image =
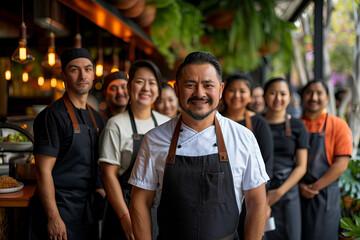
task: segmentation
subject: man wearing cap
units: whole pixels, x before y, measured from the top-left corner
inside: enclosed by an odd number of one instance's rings
[[[94,73],[94,65],[89,53],[86,49],[80,48],[66,49],[61,57],[62,69],[61,75],[66,85],[66,91],[63,97],[50,105],[37,116],[34,123],[34,152],[36,165],[37,191],[34,198],[32,211],[30,234],[32,239],[97,239],[97,223],[94,218],[91,206],[93,194],[99,183],[97,162],[98,156],[98,137],[105,124],[103,118],[94,110],[86,104],[89,90],[93,87]]]
[[[100,114],[106,119],[108,119],[113,116],[125,111],[129,100],[127,89],[127,84],[128,80],[126,72],[118,71],[108,74],[104,79],[104,94],[106,99],[108,103],[108,108]]]

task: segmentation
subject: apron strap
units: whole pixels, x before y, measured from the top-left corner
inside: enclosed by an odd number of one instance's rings
[[[250,116],[249,115],[249,111],[247,110],[245,110],[245,115],[244,113],[245,117],[245,126],[250,130],[253,132],[253,130]]]
[[[176,148],[179,136],[181,126],[182,118],[181,116],[180,116],[174,131],[170,146],[168,155],[167,160],[167,164],[174,164],[175,162],[175,158]],[[217,118],[215,115],[215,129],[216,133],[217,141],[219,156],[221,162],[227,162],[228,158],[226,149],[225,144],[220,126]]]
[[[325,137],[325,131],[327,122],[328,114],[327,112],[326,115],[324,126],[322,130],[319,135],[323,137],[324,135]]]
[[[285,121],[285,135],[287,136],[291,136],[292,134],[291,130],[291,126],[290,122],[291,116],[290,114],[286,114]]]
[[[182,116],[180,116],[173,134],[173,137],[170,145],[169,152],[167,159],[167,164],[174,164],[175,162],[175,158],[176,146],[178,141],[180,129],[181,128]]]
[[[75,115],[75,113],[72,105],[67,92],[65,92],[63,98],[64,102],[68,112],[73,125],[74,131],[75,134],[80,133],[81,133],[80,129],[79,124]]]
[[[86,104],[88,110],[92,120],[92,122],[95,128],[96,134],[99,138],[99,129],[98,127],[92,111],[88,104]]]
[[[225,144],[222,133],[217,117],[215,115],[215,127],[217,139],[218,145],[218,150],[221,163],[222,162],[227,162],[228,160],[227,153],[226,149]]]
[[[140,138],[140,136],[138,134],[136,125],[135,120],[135,119],[132,112],[130,107],[129,106],[128,111],[129,115],[132,128],[133,133],[132,138],[133,136],[133,139],[139,140]],[[157,128],[158,124],[157,121],[153,113],[153,111],[151,111],[151,116],[153,120],[155,128],[156,126]]]

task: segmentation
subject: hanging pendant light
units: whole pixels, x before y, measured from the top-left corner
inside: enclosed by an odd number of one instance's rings
[[[111,69],[111,73],[116,72],[120,71],[119,70],[119,58],[116,50],[114,50],[113,57],[113,65]]]
[[[35,57],[33,56],[32,55],[28,47],[27,48],[26,28],[26,26],[24,20],[24,7],[23,0],[22,1],[22,23],[20,27],[20,34],[19,45],[11,57],[12,61],[17,62],[22,64],[26,64],[31,62],[35,60]]]
[[[38,86],[40,86],[40,87],[44,85],[45,80],[43,76],[39,76],[41,77],[38,77]]]
[[[48,51],[44,58],[42,62],[42,66],[45,67],[51,68],[54,67],[60,67],[61,63],[59,56],[56,54],[55,47],[55,34],[51,31],[49,35],[49,44]]]
[[[79,31],[80,20],[79,19],[79,15],[77,15],[77,32],[74,38],[74,48],[81,48],[82,46],[82,37]]]
[[[52,88],[55,88],[57,85],[57,79],[54,77],[52,77],[50,81],[50,84]]]
[[[103,52],[101,48],[99,48],[98,51],[98,59],[96,65],[96,72],[95,72],[97,77],[101,77],[103,74]]]
[[[98,58],[97,60],[95,69],[95,73],[97,77],[101,77],[103,74],[103,57],[102,40],[102,32],[100,28],[99,27],[98,36]]]
[[[5,73],[5,79],[9,81],[10,79],[11,81],[11,65],[10,61],[8,61],[7,66]]]
[[[111,73],[119,71],[119,63],[118,50],[119,52],[118,47],[117,38],[114,38],[114,45],[112,58],[113,60],[113,64],[111,69]]]
[[[24,72],[22,75],[22,81],[25,82],[23,83],[28,82],[29,78],[29,76],[27,72]]]

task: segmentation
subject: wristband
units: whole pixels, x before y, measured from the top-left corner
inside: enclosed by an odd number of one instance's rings
[[[127,212],[127,213],[123,215],[120,219],[120,221],[121,221],[126,218],[129,214],[129,212]]]

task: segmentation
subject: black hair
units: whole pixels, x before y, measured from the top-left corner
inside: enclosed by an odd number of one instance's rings
[[[237,81],[239,80],[244,82],[249,89],[251,93],[254,85],[252,78],[250,77],[252,76],[242,73],[235,73],[231,75],[230,75],[226,78],[225,83],[224,92],[232,82]]]
[[[288,82],[285,78],[280,77],[276,77],[276,78],[269,79],[265,84],[264,89],[264,95],[265,95],[270,86],[274,83],[278,82],[282,82],[286,83],[287,86],[290,94],[291,96],[291,91],[290,86]]]
[[[250,95],[252,95],[253,82],[251,76],[243,73],[234,73],[236,74],[229,75],[226,80],[225,82],[225,86],[223,90],[222,97],[223,101],[223,113],[225,113],[227,109],[227,105],[225,99],[224,100],[226,90],[227,90],[231,83],[237,81],[243,81],[249,89],[250,91]]]
[[[150,69],[154,74],[157,82],[159,95],[160,97],[161,93],[161,89],[162,77],[161,73],[159,69],[152,61],[148,60],[138,60],[132,64],[130,69],[129,72],[129,78],[128,85],[129,87],[131,83],[134,78],[135,74],[139,68],[145,67]]]
[[[301,93],[302,98],[303,96],[303,95],[306,89],[311,85],[315,83],[321,83],[321,84],[324,88],[325,90],[327,95],[329,95],[329,93],[328,86],[325,84],[326,83],[320,80],[313,80],[309,82],[302,88]]]
[[[188,55],[185,59],[183,63],[181,63],[177,70],[176,75],[176,80],[177,84],[179,80],[180,79],[183,68],[188,65],[193,64],[204,64],[208,63],[214,66],[215,69],[220,83],[222,83],[222,74],[221,67],[219,63],[216,58],[212,54],[207,52],[200,51],[198,52],[193,52]]]
[[[175,91],[173,87],[169,84],[165,82],[162,82],[161,85],[161,89],[167,89],[168,88],[173,90],[174,91]]]

